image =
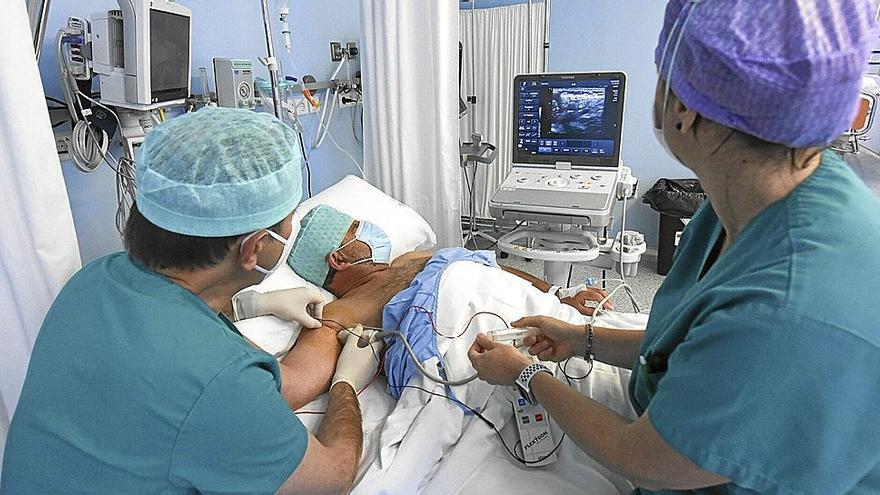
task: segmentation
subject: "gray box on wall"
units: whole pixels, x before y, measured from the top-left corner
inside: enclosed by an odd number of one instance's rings
[[[246,108],[250,109],[255,108],[253,74],[253,62],[247,59],[214,58],[213,62],[218,106],[232,108]]]

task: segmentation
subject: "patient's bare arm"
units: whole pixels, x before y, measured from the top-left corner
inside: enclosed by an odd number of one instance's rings
[[[296,344],[279,362],[282,375],[282,394],[293,410],[298,409],[329,389],[330,383],[335,370],[336,361],[341,351],[341,347],[337,338],[335,329],[325,325],[317,329],[302,329]]]
[[[532,275],[527,273],[510,267],[504,266],[500,266],[501,269],[506,272],[514,275],[530,283],[537,289],[543,292],[547,292],[551,288],[551,284]]]
[[[337,337],[338,326],[328,321],[320,329],[302,329],[295,345],[280,361],[282,376],[282,393],[293,410],[298,409],[328,390],[335,370],[337,360],[341,350],[341,345]],[[344,305],[334,302],[324,307],[324,317],[329,320],[333,320],[348,324]]]
[[[574,308],[582,314],[589,316],[594,313],[595,308],[587,305],[588,301],[599,302],[608,295],[604,290],[590,287],[582,291],[571,297],[560,298],[561,302]],[[509,267],[501,266],[502,270],[517,276],[532,284],[535,288],[543,292],[549,291],[551,287],[549,283],[536,277],[522,271]],[[609,300],[604,303],[604,308],[608,310],[613,310],[613,303]]]

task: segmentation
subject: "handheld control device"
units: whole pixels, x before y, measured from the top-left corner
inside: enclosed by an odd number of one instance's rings
[[[526,462],[526,466],[533,467],[545,466],[556,461],[557,457],[554,451],[556,444],[553,437],[549,422],[549,418],[544,408],[538,404],[530,404],[522,397],[513,399],[513,412],[520,438],[523,458]]]
[[[526,462],[526,466],[531,467],[545,466],[556,461],[557,457],[553,451],[555,447],[555,443],[549,423],[549,417],[545,409],[538,403],[531,404],[524,398],[518,396],[511,399],[513,410],[521,445],[523,458]],[[522,352],[527,353],[527,349],[523,346],[523,340],[526,336],[535,334],[538,329],[534,327],[500,329],[487,332],[487,336],[497,342],[506,343],[521,349]],[[538,358],[531,356],[536,363]]]

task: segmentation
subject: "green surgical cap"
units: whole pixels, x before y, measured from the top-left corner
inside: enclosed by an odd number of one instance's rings
[[[288,259],[289,266],[301,277],[317,286],[322,287],[329,272],[329,267],[326,256],[340,246],[354,219],[350,216],[326,205],[319,205],[307,213],[301,223],[301,228]]]
[[[301,152],[297,134],[272,115],[243,109],[208,108],[174,118],[155,127],[145,138],[136,167],[136,200],[138,209],[150,222],[168,231],[197,237],[219,237],[239,235],[275,225],[292,212],[302,197]]]

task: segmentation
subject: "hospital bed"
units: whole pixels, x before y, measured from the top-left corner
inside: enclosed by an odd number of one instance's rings
[[[405,389],[398,401],[387,392],[385,377],[380,375],[359,397],[363,417],[364,451],[353,493],[414,493],[437,494],[511,491],[516,492],[622,494],[631,492],[632,485],[586,456],[550,420],[552,435],[558,445],[555,463],[541,467],[527,467],[515,460],[506,449],[516,450],[517,431],[513,422],[512,389],[492,386],[479,380],[450,389],[454,396],[469,406],[481,409],[482,415],[497,427],[498,432],[448,398],[445,389],[419,375],[409,383],[438,395],[432,395],[416,388]],[[437,331],[444,335],[456,335],[476,311],[492,311],[509,321],[528,314],[545,314],[580,323],[586,318],[550,295],[539,292],[525,282],[503,271],[469,262],[457,262],[444,271],[436,317]],[[357,177],[350,176],[299,206],[302,214],[320,204],[328,204],[353,216],[376,223],[387,232],[392,242],[392,258],[409,251],[432,248],[436,238],[429,225],[415,212]],[[571,382],[574,387],[628,417],[634,416],[626,394],[629,372],[597,363],[588,378]],[[269,315],[237,322],[240,332],[270,353],[280,357],[292,346],[299,332],[298,325]],[[438,339],[438,346],[445,359],[447,372],[460,377],[474,373],[465,354],[476,332],[499,328],[496,318],[477,318],[459,339]],[[310,285],[286,267],[254,288],[260,291]],[[327,400],[326,394],[295,412],[312,432],[319,426]],[[625,328],[644,328],[646,315],[611,313],[604,314],[602,324]],[[572,360],[565,369],[569,376],[583,376],[589,366],[582,360]],[[455,286],[455,290],[444,290],[445,285]]]

